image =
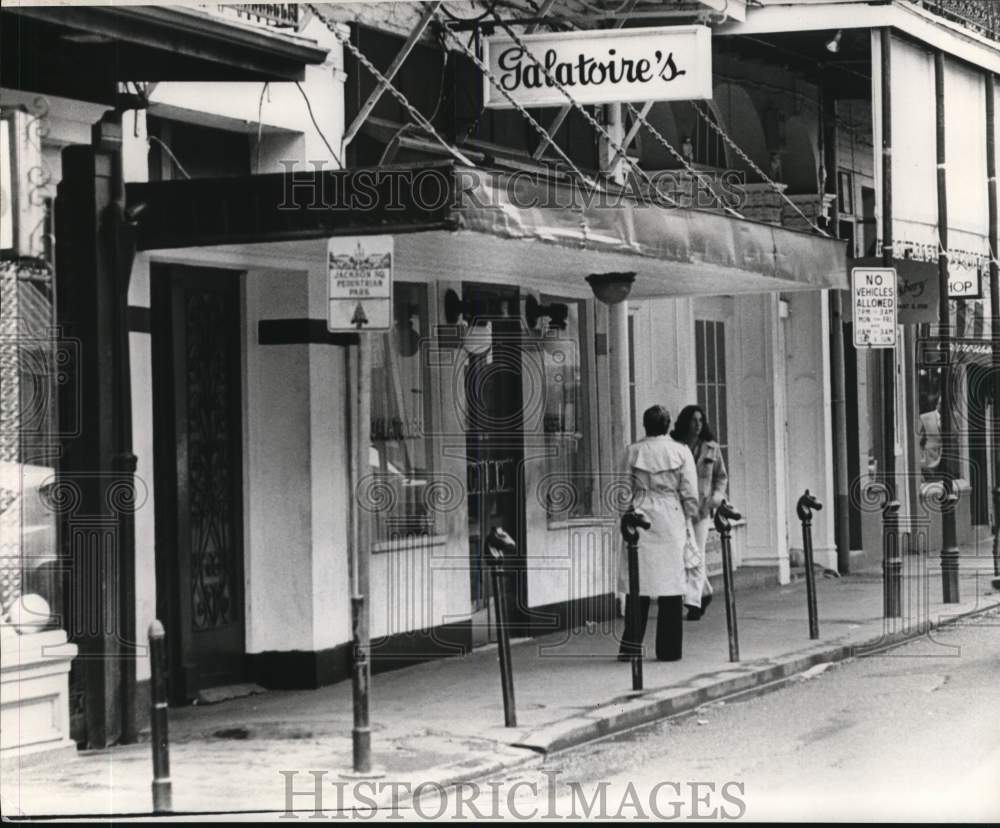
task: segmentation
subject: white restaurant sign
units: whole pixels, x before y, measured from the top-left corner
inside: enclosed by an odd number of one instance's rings
[[[708,99],[712,98],[712,58],[710,29],[704,25],[533,34],[520,37],[529,53],[510,37],[500,35],[486,39],[484,62],[495,80],[517,103],[526,107],[561,106],[570,103],[560,85],[580,104]],[[512,108],[511,104],[487,76],[483,76],[485,107]]]
[[[898,294],[896,269],[891,268],[853,268],[852,273],[852,293],[854,344],[856,348],[895,348],[897,341]]]

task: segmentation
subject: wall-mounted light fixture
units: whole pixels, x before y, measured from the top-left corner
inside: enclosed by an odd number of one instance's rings
[[[540,318],[545,317],[549,319],[548,327],[552,329],[565,330],[568,314],[568,307],[565,303],[553,302],[547,305],[543,305],[533,296],[529,294],[525,301],[525,319],[529,329],[534,330]]]
[[[597,299],[606,304],[611,305],[617,304],[627,299],[630,293],[636,274],[632,272],[610,272],[612,273],[593,274],[586,277],[587,282],[591,287]]]
[[[844,30],[838,29],[834,36],[825,43],[826,48],[830,53],[835,54],[839,53]]]
[[[418,352],[420,344],[420,336],[413,326],[413,317],[419,313],[419,307],[411,303],[399,308],[397,314],[393,330],[394,343],[398,354],[403,357],[412,357]]]

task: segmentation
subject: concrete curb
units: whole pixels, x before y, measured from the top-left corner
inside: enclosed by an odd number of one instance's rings
[[[785,658],[745,664],[736,663],[730,668],[696,677],[678,686],[640,691],[620,696],[585,713],[538,728],[509,746],[544,754],[564,750],[599,738],[693,710],[712,701],[734,695],[742,695],[770,685],[784,686],[788,679],[802,673],[819,664],[833,664],[856,656],[876,653],[921,637],[930,631],[996,609],[1000,602],[896,632],[886,632],[878,636],[854,642],[820,645]]]

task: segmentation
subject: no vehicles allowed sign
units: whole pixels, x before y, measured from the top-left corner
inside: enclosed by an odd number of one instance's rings
[[[391,326],[393,236],[363,236],[359,237],[334,237],[328,241],[328,330],[333,332],[389,330]]]
[[[898,303],[897,274],[894,268],[853,268],[852,273],[852,293],[854,344],[856,348],[894,348],[897,343],[897,321]]]

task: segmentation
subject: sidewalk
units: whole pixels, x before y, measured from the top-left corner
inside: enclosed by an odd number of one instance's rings
[[[382,782],[445,783],[478,777],[602,735],[696,707],[713,699],[779,681],[819,663],[858,656],[968,614],[1000,606],[1000,595],[992,588],[992,564],[988,543],[977,556],[962,556],[961,604],[942,605],[939,561],[909,559],[903,591],[903,619],[889,623],[882,619],[882,584],[877,571],[838,579],[817,576],[820,640],[808,640],[805,581],[736,595],[741,662],[729,663],[722,590],[701,622],[685,622],[684,659],[676,664],[645,660],[645,691],[632,693],[629,665],[615,660],[621,621],[513,643],[513,662],[519,728],[504,728],[496,647],[484,648],[464,657],[428,662],[372,678],[373,751],[376,763],[387,772]],[[332,783],[351,763],[351,684],[344,682],[314,691],[275,691],[217,704],[170,710],[171,762],[174,811],[282,811],[286,808],[284,771],[294,771],[294,790],[312,790],[310,771],[327,771],[324,808],[332,811],[339,804]],[[0,804],[5,815],[150,813],[151,747],[145,740],[140,744],[5,764],[3,771]],[[929,635],[928,654],[953,655]],[[312,797],[299,797],[295,807],[313,809]],[[651,653],[655,622],[650,621],[646,651]]]

